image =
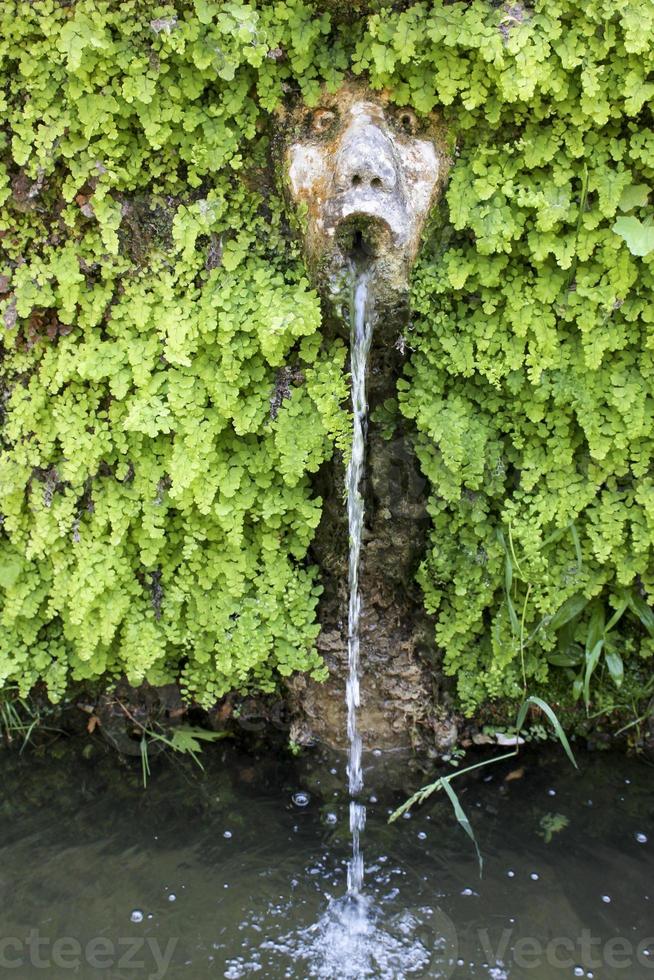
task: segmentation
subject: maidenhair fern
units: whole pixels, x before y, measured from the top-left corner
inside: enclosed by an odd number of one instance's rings
[[[453,159],[449,188],[414,275],[410,365],[398,391],[402,410],[416,425],[434,525],[419,578],[463,706],[569,679],[590,690],[603,670],[616,684],[651,653],[647,598],[654,591],[653,356],[654,10],[649,0],[538,0],[534,3],[446,2],[351,6],[297,0],[146,3],[136,0],[5,0],[0,11],[0,243],[0,321],[3,325],[0,580],[0,684],[15,683],[24,694],[38,679],[57,697],[72,679],[117,675],[161,681],[182,677],[188,691],[207,704],[232,687],[272,687],[278,674],[321,669],[315,650],[318,577],[305,558],[321,509],[309,482],[320,464],[347,441],[345,349],[321,338],[319,308],[290,237],[270,163],[277,107],[290,96],[314,103],[353,70],[399,103],[441,113],[451,136]],[[584,652],[601,617],[609,639],[585,686]],[[276,395],[280,370],[294,382]]]

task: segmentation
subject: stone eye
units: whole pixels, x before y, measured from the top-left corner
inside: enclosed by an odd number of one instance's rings
[[[325,134],[331,129],[336,119],[336,113],[331,110],[322,108],[313,112],[310,119],[310,124],[312,132],[316,134]]]
[[[411,109],[403,108],[397,114],[397,120],[400,128],[406,135],[414,135],[418,129],[418,120],[416,115]]]

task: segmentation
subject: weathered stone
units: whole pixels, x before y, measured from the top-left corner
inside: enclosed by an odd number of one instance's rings
[[[341,304],[344,282],[350,275],[353,264],[370,269],[370,286],[377,311],[398,305],[406,295],[410,269],[419,247],[421,233],[430,208],[442,189],[449,167],[444,130],[436,116],[420,118],[409,108],[394,107],[385,97],[370,92],[360,83],[350,83],[333,95],[325,93],[317,109],[297,108],[286,121],[288,132],[284,161],[289,196],[302,213],[304,245],[309,268],[320,290]]]

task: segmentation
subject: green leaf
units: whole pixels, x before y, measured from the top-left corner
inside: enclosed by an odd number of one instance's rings
[[[619,621],[626,610],[628,606],[628,599],[624,598],[619,604],[614,613],[606,625],[605,630],[605,634],[608,634],[615,626]]]
[[[568,667],[575,667],[579,666],[583,658],[583,651],[577,645],[576,650],[573,646],[566,651],[560,651],[547,654],[547,662],[555,666]]]
[[[643,257],[654,251],[654,225],[647,225],[634,216],[618,218],[611,229],[624,240],[629,250],[633,255]]]
[[[584,699],[587,709],[590,704],[590,681],[599,661],[605,640],[600,639],[586,655],[586,663],[584,676],[583,689]]]
[[[472,841],[474,845],[477,855],[480,873],[481,876],[483,869],[483,860],[475,834],[467,816],[461,806],[457,795],[451,786],[449,777],[442,779],[442,787],[452,803],[456,818],[462,828]]]
[[[596,599],[592,604],[585,647],[586,656],[588,657],[600,641],[604,642],[605,630],[605,613],[603,603]]]
[[[624,212],[629,211],[636,207],[641,207],[647,204],[650,189],[647,185],[641,184],[630,185],[625,188],[622,193],[619,204],[619,209]]]
[[[557,630],[580,614],[588,604],[589,600],[583,594],[579,593],[567,599],[552,617],[548,624],[548,629]]]
[[[611,652],[605,651],[605,661],[611,677],[617,688],[621,687],[624,677],[624,664],[621,656],[616,652]]]
[[[630,608],[638,618],[651,637],[654,636],[654,612],[648,604],[638,595],[632,592],[627,600]]]
[[[575,550],[577,561],[577,573],[581,572],[583,565],[583,560],[580,541],[578,532],[574,522],[571,522],[570,526],[570,530]]]

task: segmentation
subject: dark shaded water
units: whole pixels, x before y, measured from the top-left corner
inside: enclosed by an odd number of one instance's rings
[[[205,751],[205,773],[177,758],[155,760],[148,790],[141,788],[138,761],[124,762],[97,742],[86,759],[77,740],[56,744],[58,758],[0,752],[3,794],[0,809],[0,977],[134,980],[149,977],[183,978],[436,977],[548,980],[555,977],[654,978],[654,790],[650,766],[603,753],[581,757],[578,775],[557,752],[506,764],[467,782],[460,796],[475,827],[485,859],[484,877],[480,880],[473,849],[439,795],[412,816],[389,827],[386,815],[417,783],[404,765],[377,758],[366,772],[366,915],[343,904],[350,842],[344,760],[255,758],[228,744]]]

